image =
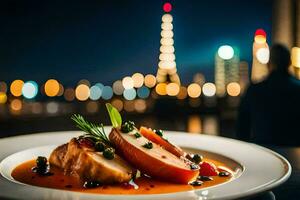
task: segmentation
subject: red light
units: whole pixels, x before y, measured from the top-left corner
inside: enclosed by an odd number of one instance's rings
[[[261,36],[266,37],[266,32],[262,29],[257,29],[255,33],[255,36]]]
[[[166,12],[170,12],[172,10],[172,6],[171,3],[165,3],[163,6],[163,10]]]

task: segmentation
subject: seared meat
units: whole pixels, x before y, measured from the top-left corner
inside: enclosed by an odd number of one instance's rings
[[[76,176],[83,180],[89,180],[98,181],[102,183],[116,183],[127,182],[131,179],[135,172],[135,170],[124,160],[116,154],[114,159],[110,160],[104,158],[102,152],[97,152],[91,147],[87,145],[82,145],[77,139],[73,138],[68,144],[61,145],[54,150],[50,156],[49,160],[50,164],[58,167],[64,170],[65,174]]]
[[[109,136],[110,141],[115,145],[117,151],[129,162],[140,170],[141,172],[151,176],[158,179],[176,183],[187,184],[193,181],[198,177],[199,173],[199,166],[189,160],[182,157],[178,157],[163,148],[157,144],[152,143],[151,147],[146,147],[145,144],[149,144],[149,140],[142,136],[138,138],[135,137],[136,130],[127,133],[123,133],[119,128],[113,128]]]

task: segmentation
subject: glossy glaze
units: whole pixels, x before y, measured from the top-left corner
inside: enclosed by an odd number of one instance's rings
[[[18,166],[14,169],[12,173],[12,177],[16,180],[20,182],[36,186],[52,188],[74,191],[89,193],[110,194],[152,194],[169,193],[183,191],[187,191],[212,186],[223,183],[229,181],[232,177],[224,177],[214,176],[212,181],[206,181],[200,186],[196,186],[177,184],[172,183],[168,182],[164,182],[147,177],[138,177],[134,182],[139,187],[135,189],[132,185],[126,184],[108,185],[104,185],[97,188],[92,188],[88,189],[83,187],[83,182],[71,176],[64,175],[60,169],[51,166],[51,172],[55,174],[51,176],[41,176],[35,173],[31,170],[35,165],[35,160],[30,160]],[[228,172],[231,169],[226,168],[224,164],[215,160],[205,159],[207,161],[212,162],[217,166],[222,166],[222,169],[226,169]]]

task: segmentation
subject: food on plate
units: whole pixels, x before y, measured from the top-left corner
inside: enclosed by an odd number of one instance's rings
[[[113,127],[109,134],[106,133],[102,124],[96,124],[88,122],[80,115],[73,115],[71,119],[75,122],[76,126],[85,133],[81,136],[73,138],[65,144],[59,146],[53,150],[49,158],[40,156],[35,160],[29,161],[22,164],[13,171],[12,176],[17,180],[25,183],[47,187],[79,191],[89,191],[96,192],[90,188],[102,188],[95,193],[129,194],[160,193],[190,190],[204,185],[209,186],[228,181],[232,175],[229,168],[224,167],[222,163],[205,158],[197,154],[191,154],[185,151],[168,140],[165,136],[163,130],[154,130],[143,126],[138,129],[133,121],[128,121],[122,122],[122,118],[119,112],[110,104],[106,104],[107,109]]]
[[[78,177],[79,178],[84,181],[95,181],[103,183],[117,183],[128,182],[133,177],[135,173],[135,169],[131,167],[129,163],[116,154],[112,158],[110,153],[109,156],[105,156],[105,151],[99,152],[96,151],[94,146],[83,140],[89,140],[82,138],[79,139],[73,138],[68,143],[58,147],[51,153],[49,160],[50,166],[55,166],[62,169],[62,171],[66,174]]]

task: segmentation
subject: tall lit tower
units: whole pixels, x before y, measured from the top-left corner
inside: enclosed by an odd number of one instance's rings
[[[230,83],[235,82],[239,82],[239,57],[238,52],[234,50],[231,46],[227,45],[222,45],[218,50],[215,57],[215,76],[216,92],[217,96],[221,97],[225,95],[226,90],[226,86]]]
[[[257,29],[255,33],[255,35],[253,45],[253,57],[252,68],[251,79],[253,83],[257,83],[260,82],[265,79],[269,72],[268,71],[267,64],[269,61],[270,54],[269,49],[269,47],[266,41],[266,32],[262,29]]]
[[[169,3],[165,3],[163,6],[164,13],[162,17],[162,20],[161,29],[162,27],[160,45],[161,43],[160,50],[159,60],[158,67],[157,76],[157,80],[159,83],[166,82],[172,82],[176,83],[180,86],[180,79],[177,73],[177,71],[175,59],[175,52],[173,36],[174,35],[173,30],[173,23],[172,25],[173,18],[171,14],[170,13],[172,9],[172,5]]]

